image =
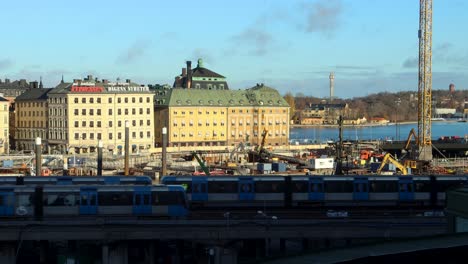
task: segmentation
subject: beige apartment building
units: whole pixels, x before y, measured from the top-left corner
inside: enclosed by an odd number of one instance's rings
[[[259,83],[257,86],[244,90],[215,90],[201,89],[167,88],[156,91],[155,124],[156,145],[162,146],[162,128],[167,126],[168,144],[172,147],[219,146],[235,146],[241,143],[260,144],[263,130],[267,131],[266,145],[276,146],[288,144],[289,134],[289,106],[276,90]]]
[[[125,125],[128,121],[130,148],[131,153],[137,153],[150,150],[153,146],[154,138],[154,95],[147,86],[136,84],[127,79],[125,82],[110,82],[106,80],[100,81],[89,76],[83,80],[78,79],[71,83],[61,83],[48,94],[49,127],[48,132],[48,143],[52,153],[87,153],[96,151],[98,141],[102,140],[104,149],[114,154],[123,154],[125,142]]]
[[[6,98],[5,99],[1,93],[0,96],[0,154],[8,154],[9,152],[9,106],[10,102]]]
[[[31,151],[35,151],[35,138],[40,137],[44,146],[48,145],[47,139],[48,125],[48,116],[47,95],[52,89],[33,88],[26,91],[20,95],[15,100],[15,128],[16,130],[14,134],[15,144],[16,150]]]

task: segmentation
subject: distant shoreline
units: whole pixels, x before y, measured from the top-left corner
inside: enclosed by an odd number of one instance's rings
[[[336,125],[329,125],[331,124],[323,125],[307,125],[297,124],[293,124],[289,126],[292,128],[322,128],[320,127],[327,128],[337,128],[340,126]],[[392,122],[393,123],[379,124],[369,124],[349,125],[343,125],[343,127],[367,127],[388,126],[393,126],[397,124]],[[417,121],[402,121],[397,123],[399,124],[397,125],[413,124],[417,124]],[[431,122],[458,122],[458,120],[434,120]]]

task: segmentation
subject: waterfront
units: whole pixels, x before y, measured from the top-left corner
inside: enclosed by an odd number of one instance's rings
[[[417,132],[417,123],[405,123],[401,124],[392,124],[380,126],[347,126],[343,127],[343,140],[406,140],[411,129],[414,128]],[[315,127],[292,127],[290,131],[290,141],[293,145],[296,141],[301,144],[308,143],[315,143],[325,142],[328,140],[338,141],[339,128],[337,127],[313,126]],[[464,137],[468,136],[468,124],[465,122],[455,122],[449,121],[443,122],[440,121],[432,123],[432,139],[435,140],[442,136],[455,136]]]

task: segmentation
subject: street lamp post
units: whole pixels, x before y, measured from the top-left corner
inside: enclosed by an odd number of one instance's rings
[[[397,106],[396,108],[397,108],[395,112],[395,121],[396,133],[395,140],[398,141],[399,141],[399,132],[398,117],[399,105],[400,107],[401,100],[399,97],[395,102]]]

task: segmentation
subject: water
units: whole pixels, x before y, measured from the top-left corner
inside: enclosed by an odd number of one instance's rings
[[[343,126],[343,140],[406,140],[411,129],[414,128],[417,134],[417,123],[411,123],[409,124],[398,124],[398,126],[393,124],[382,126]],[[295,127],[290,129],[290,139],[291,143],[298,142],[301,144],[326,142],[327,140],[337,141],[339,136],[339,131],[338,127],[320,127]],[[468,123],[464,122],[432,122],[432,139],[435,140],[442,136],[458,136],[463,137],[468,136]]]

